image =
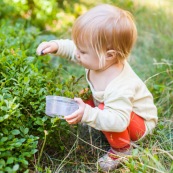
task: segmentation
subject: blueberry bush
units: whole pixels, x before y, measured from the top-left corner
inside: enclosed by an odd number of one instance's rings
[[[56,118],[52,119],[45,115],[45,95],[59,95],[74,98],[74,96],[78,96],[78,88],[77,84],[80,79],[73,76],[65,69],[60,65],[56,67],[52,67],[50,57],[37,57],[35,53],[36,47],[40,41],[39,31],[36,27],[28,26],[25,20],[21,19],[13,21],[9,19],[2,19],[0,22],[0,67],[0,172],[28,172],[28,167],[38,164],[34,162],[34,154],[38,152],[39,141],[43,140],[45,132],[51,131],[52,127],[61,126],[61,122]],[[62,77],[62,71],[67,73],[66,77]],[[49,141],[47,144],[51,143],[51,135],[49,135]],[[58,131],[58,127],[54,132],[54,133]],[[64,123],[62,127],[67,126]],[[36,40],[38,36],[39,40]]]

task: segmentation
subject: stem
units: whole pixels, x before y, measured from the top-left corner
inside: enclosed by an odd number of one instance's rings
[[[39,166],[40,164],[40,160],[42,156],[44,147],[46,142],[46,137],[48,134],[46,130],[44,130],[45,137],[44,138],[43,144],[41,148],[41,151],[38,157],[38,161],[37,165]]]

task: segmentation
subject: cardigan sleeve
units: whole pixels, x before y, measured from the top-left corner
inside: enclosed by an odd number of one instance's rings
[[[49,42],[55,42],[58,46],[58,51],[54,54],[56,55],[67,59],[76,63],[78,63],[78,62],[75,56],[76,47],[73,41],[68,39],[61,39],[57,40],[52,40]]]
[[[128,126],[130,122],[130,117],[132,110],[133,104],[132,106],[133,94],[128,93],[124,93],[118,96],[117,95],[115,91],[114,93],[110,93],[106,100],[105,98],[104,106],[104,110],[101,110],[98,108],[97,107],[93,108],[91,106],[87,105],[86,106],[82,120],[82,121],[96,129],[103,131],[120,132],[124,131]]]

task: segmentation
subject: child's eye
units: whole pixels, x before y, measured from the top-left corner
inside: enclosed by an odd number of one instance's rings
[[[80,54],[85,54],[85,52],[83,51],[79,51],[82,53]]]
[[[79,49],[79,51],[81,54],[85,54],[87,52],[84,51]]]
[[[86,54],[86,51],[83,50],[78,48],[78,51],[82,54]]]

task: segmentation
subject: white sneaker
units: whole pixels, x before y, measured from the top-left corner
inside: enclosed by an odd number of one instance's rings
[[[127,156],[127,155],[131,155],[132,153],[132,147],[131,147],[125,151],[121,152],[116,151],[111,148],[107,153],[108,154],[106,154],[98,160],[98,163],[101,169],[105,171],[109,171],[114,170],[119,166],[123,159],[121,158]]]

